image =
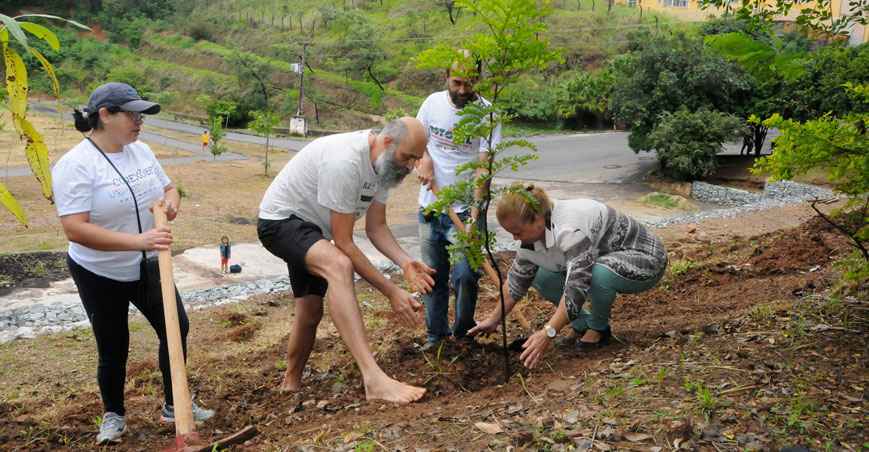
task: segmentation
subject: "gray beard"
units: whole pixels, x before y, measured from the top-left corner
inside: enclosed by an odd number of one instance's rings
[[[410,170],[397,164],[394,159],[395,155],[396,145],[392,145],[379,156],[375,162],[374,167],[380,181],[381,187],[389,190],[400,184],[410,172]]]

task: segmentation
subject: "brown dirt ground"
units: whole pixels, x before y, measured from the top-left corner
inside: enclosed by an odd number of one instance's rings
[[[322,321],[301,399],[276,392],[285,364],[284,348],[293,303],[286,294],[262,295],[242,304],[191,312],[190,363],[191,382],[203,404],[218,409],[218,417],[199,428],[205,438],[219,437],[254,423],[261,434],[234,450],[343,449],[367,450],[388,449],[480,450],[484,449],[565,450],[569,447],[614,450],[771,450],[800,443],[812,449],[857,450],[866,445],[867,293],[852,297],[834,297],[827,289],[839,279],[830,262],[849,250],[843,239],[817,218],[793,228],[734,237],[667,230],[663,235],[671,252],[670,272],[656,289],[637,295],[623,296],[613,309],[613,328],[620,342],[592,353],[580,353],[566,341],[550,350],[542,366],[527,372],[511,357],[512,378],[503,383],[503,358],[493,337],[467,349],[450,343],[438,352],[419,352],[424,332],[397,329],[388,320],[388,302],[364,283],[357,287],[372,347],[381,366],[392,376],[428,388],[424,401],[407,406],[365,401],[358,370],[330,321]],[[96,417],[102,412],[93,374],[96,359],[89,329],[78,330],[0,346],[0,382],[0,444],[11,450],[92,450]],[[130,430],[119,450],[149,450],[169,444],[174,430],[157,422],[160,388],[152,331],[140,320],[133,322],[126,396]],[[538,329],[552,313],[552,307],[534,296],[518,306]],[[494,287],[484,282],[479,315],[494,308]],[[509,340],[525,334],[512,320],[508,324]]]

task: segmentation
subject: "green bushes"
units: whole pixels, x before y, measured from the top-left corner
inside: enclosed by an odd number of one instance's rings
[[[701,40],[680,34],[672,36],[655,36],[643,34],[634,37],[632,51],[613,65],[615,80],[609,106],[615,117],[632,128],[628,144],[636,152],[656,149],[649,136],[659,122],[662,114],[683,109],[694,111],[704,109],[734,114],[746,105],[751,94],[751,79],[735,64],[729,62],[705,46]]]
[[[737,138],[743,131],[743,124],[741,119],[733,115],[704,109],[694,112],[682,109],[672,113],[668,112],[663,113],[658,123],[648,137],[648,143],[651,148],[656,149],[661,168],[664,173],[675,178],[688,180],[703,177],[713,173],[716,167],[716,155],[723,150],[723,143]]]
[[[567,71],[556,77],[528,76],[517,79],[504,91],[504,104],[506,109],[522,121],[566,124],[573,128],[601,127],[608,124],[610,119],[607,109],[607,100],[613,85],[612,73],[608,68],[592,72],[581,70]]]

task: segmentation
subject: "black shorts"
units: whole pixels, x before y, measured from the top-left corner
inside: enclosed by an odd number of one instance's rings
[[[309,249],[317,242],[325,239],[319,226],[293,215],[289,219],[279,220],[258,219],[257,231],[260,241],[267,250],[287,263],[290,280],[294,296],[299,297],[311,295],[325,296],[328,285],[326,280],[309,272],[305,263],[305,257]]]

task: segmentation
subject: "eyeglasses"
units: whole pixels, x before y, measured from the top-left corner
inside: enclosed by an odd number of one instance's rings
[[[134,122],[143,122],[144,120],[144,115],[140,112],[130,112],[126,111],[123,113],[126,113],[130,119]]]

